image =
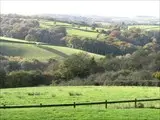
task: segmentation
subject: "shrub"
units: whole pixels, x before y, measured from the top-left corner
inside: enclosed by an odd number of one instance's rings
[[[153,78],[151,72],[144,70],[140,71],[136,71],[131,73],[129,77],[128,75],[128,79],[135,80],[153,80]]]
[[[138,103],[137,106],[139,108],[144,108],[144,104],[142,103]]]
[[[43,85],[47,85],[51,83],[51,81],[52,77],[48,75],[43,74],[39,71],[13,71],[15,72],[10,72],[7,76],[6,83],[6,87],[21,87],[34,86]]]
[[[160,72],[156,72],[152,74],[153,77],[159,79],[160,81]]]
[[[6,72],[2,69],[0,69],[0,88],[4,88],[6,85],[5,86],[6,76]]]
[[[82,94],[81,93],[73,92],[69,92],[69,96],[81,96]]]
[[[52,97],[56,97],[56,95],[54,94],[51,95]]]
[[[30,96],[35,96],[36,95],[37,96],[42,94],[39,92],[28,92],[27,94]]]

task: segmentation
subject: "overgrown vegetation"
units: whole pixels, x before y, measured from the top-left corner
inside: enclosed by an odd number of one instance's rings
[[[54,59],[51,59],[47,62],[41,62],[37,60],[31,61],[25,61],[9,60],[9,58],[1,56],[1,73],[0,71],[1,79],[1,87],[21,87],[53,84],[54,85],[118,85],[151,86],[160,86],[160,82],[158,77],[160,69],[160,52],[152,52],[144,50],[139,50],[130,55],[113,57],[113,55],[109,55],[104,58],[99,59],[95,60],[94,57],[89,56],[89,55],[84,53],[74,54],[68,57],[62,61],[58,61]]]

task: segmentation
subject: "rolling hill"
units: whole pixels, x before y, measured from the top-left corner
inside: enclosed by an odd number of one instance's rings
[[[4,37],[0,37],[0,54],[7,56],[18,56],[22,57],[26,59],[35,59],[42,60],[42,61],[46,60],[50,58],[61,59],[65,58],[70,55],[75,53],[84,52],[86,52],[81,50],[71,48],[58,46],[48,45],[40,44],[38,45],[33,42],[31,43],[24,40],[15,39]],[[87,52],[90,55],[95,57],[96,58],[104,57],[104,56]]]
[[[45,20],[41,20],[39,21],[40,25],[40,28],[46,28],[44,29],[52,28],[58,26],[65,27],[67,31],[67,34],[70,35],[75,35],[79,36],[84,37],[96,38],[98,34],[99,33],[95,31],[97,30],[92,30],[92,28],[87,26],[79,26],[79,29],[77,25],[76,24],[73,28],[72,24],[67,23],[63,22],[55,22],[54,24],[54,21]],[[96,29],[100,30],[103,28],[98,28]]]

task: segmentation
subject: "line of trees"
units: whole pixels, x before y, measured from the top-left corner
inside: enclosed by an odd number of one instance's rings
[[[0,36],[4,36],[14,38],[26,40],[31,41],[41,42],[53,44],[58,45],[64,45],[64,43],[61,39],[66,36],[66,29],[63,27],[57,27],[50,29],[44,29],[40,28],[40,25],[38,20],[34,19],[26,19],[25,17],[21,17],[12,15],[7,16],[3,15],[5,16],[1,16],[0,20],[1,24],[0,32]]]
[[[137,85],[148,86],[160,86],[160,79],[159,75],[160,67],[160,52],[155,52],[147,51],[142,49],[142,50],[137,51],[132,54],[128,55],[115,57],[108,54],[105,58],[97,60],[85,53],[74,54],[68,57],[62,61],[58,61],[54,59],[51,59],[46,62],[41,62],[37,60],[29,61],[20,61],[16,59],[16,61],[11,60],[7,57],[1,56],[0,69],[0,88],[9,87],[22,87],[42,85],[100,85],[134,85],[139,86]]]

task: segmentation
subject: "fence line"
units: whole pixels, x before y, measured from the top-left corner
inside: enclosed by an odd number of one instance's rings
[[[131,103],[129,102],[135,103],[135,109],[137,106],[137,102],[141,102],[154,101],[160,101],[160,98],[156,98],[154,99],[141,99],[127,100],[113,101],[109,101],[105,100],[104,102],[94,102],[80,103],[76,103],[76,102],[69,104],[52,104],[44,105],[41,103],[38,105],[16,105],[8,106],[6,105],[0,106],[0,109],[15,108],[27,108],[42,107],[60,107],[71,106],[75,108],[77,107],[75,106],[90,105],[97,105],[104,104],[106,109],[108,105],[109,104],[124,103]]]

